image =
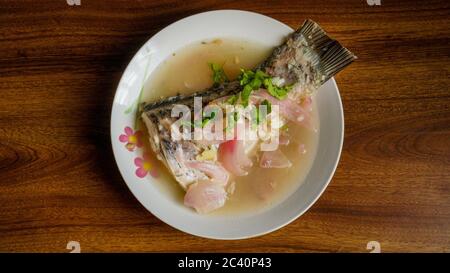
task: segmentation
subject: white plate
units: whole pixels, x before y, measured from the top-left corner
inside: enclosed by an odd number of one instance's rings
[[[178,21],[165,28],[148,40],[132,59],[125,71],[117,89],[113,104],[111,122],[111,137],[114,155],[121,174],[131,191],[144,207],[161,220],[179,230],[198,236],[217,239],[242,239],[265,234],[283,227],[303,214],[320,196],[330,181],[338,163],[343,142],[344,123],[342,105],[337,86],[333,78],[324,84],[318,92],[316,98],[320,122],[320,129],[317,155],[304,183],[282,203],[259,214],[232,218],[208,217],[208,215],[199,215],[170,198],[153,183],[154,177],[142,170],[140,175],[147,175],[141,179],[135,174],[142,160],[142,150],[132,145],[124,146],[130,140],[120,135],[126,135],[124,128],[133,126],[135,106],[145,79],[159,64],[171,54],[184,46],[196,41],[219,37],[234,37],[257,42],[271,46],[278,46],[293,29],[282,23],[266,16],[250,12],[233,10],[220,10],[197,14]],[[298,23],[300,26],[306,18],[301,18]],[[129,135],[136,132],[127,131]]]

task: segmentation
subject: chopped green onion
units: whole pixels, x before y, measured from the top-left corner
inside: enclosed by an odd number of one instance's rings
[[[249,98],[253,90],[252,86],[248,85],[245,85],[242,92],[241,93],[241,100],[242,104],[244,107],[248,106]]]
[[[279,87],[273,84],[270,78],[266,78],[264,81],[264,85],[266,88],[268,93],[274,97],[280,100],[284,99],[286,97],[289,90],[286,88]]]
[[[270,114],[271,112],[271,103],[266,99],[260,103],[262,104],[260,105],[264,105],[268,108],[266,108],[267,110],[267,114]]]
[[[266,88],[268,93],[272,96],[280,100],[285,98],[287,94],[293,86],[287,86],[281,87],[274,85],[272,81],[272,77],[271,77],[261,70],[258,69],[255,73],[254,71],[241,69],[241,73],[239,77],[239,81],[241,86],[243,86],[243,90],[241,96],[241,101],[244,107],[248,106],[248,101],[252,91],[260,89],[262,87]]]
[[[232,96],[226,100],[226,103],[233,105],[235,105],[237,101],[239,98],[239,94],[237,94]]]
[[[260,106],[262,105],[266,107],[265,116],[264,114],[258,106],[256,109],[256,124],[260,124],[266,117],[271,111],[271,103],[267,100],[265,100],[261,102]]]
[[[213,81],[216,86],[228,81],[228,79],[223,69],[223,67],[218,64],[214,63],[210,63],[208,64],[213,73],[212,77]]]
[[[239,118],[239,113],[235,111],[228,116],[227,121],[226,132],[230,132],[232,128],[234,128],[235,125]],[[231,116],[232,114],[232,118]]]
[[[202,120],[201,126],[202,128],[206,126],[210,121],[214,119],[216,115],[216,111],[212,111],[210,115],[210,117],[204,117]]]

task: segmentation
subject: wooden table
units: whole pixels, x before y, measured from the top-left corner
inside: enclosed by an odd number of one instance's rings
[[[220,251],[291,252],[370,252],[366,248],[368,241],[379,241],[382,252],[450,252],[450,116],[449,67],[450,45],[450,1],[382,1],[380,6],[369,6],[365,0],[300,1],[231,1],[220,3],[213,1],[81,1],[81,5],[69,6],[65,0],[19,1],[0,0],[0,251],[67,252],[66,246],[69,241],[80,241],[82,252],[155,251],[216,252]],[[345,140],[341,160],[332,182],[317,203],[304,215],[285,228],[261,237],[236,241],[216,241],[193,237],[171,228],[146,211],[128,190],[115,165],[110,143],[109,124],[112,99],[122,72],[138,48],[155,33],[169,24],[188,15],[215,9],[241,9],[264,13],[295,28],[307,18],[317,21],[332,35],[358,55],[359,60],[337,76],[345,111]]]

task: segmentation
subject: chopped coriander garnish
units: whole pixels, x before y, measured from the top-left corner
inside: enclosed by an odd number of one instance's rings
[[[228,79],[223,69],[223,67],[218,64],[214,63],[210,63],[208,64],[213,73],[212,80],[213,78],[214,85],[219,85],[223,83],[228,81]]]
[[[237,93],[236,95],[232,95],[231,97],[226,100],[226,103],[233,105],[235,105],[239,97],[239,96]]]
[[[267,100],[265,100],[261,102],[260,106],[262,105],[266,107],[265,112],[265,114],[263,110],[262,112],[258,106],[256,109],[256,124],[260,124],[266,117],[271,111],[271,103]]]
[[[237,122],[239,118],[239,113],[238,112],[234,112],[233,114],[233,118],[235,122]]]
[[[265,78],[269,78],[269,75],[268,75],[264,72],[263,71],[258,69],[255,74],[255,77],[258,78],[264,79]]]
[[[272,81],[272,77],[271,77],[261,70],[258,69],[255,73],[254,71],[241,69],[241,73],[239,77],[239,81],[241,86],[243,86],[243,90],[241,94],[241,100],[244,107],[248,106],[248,101],[252,91],[257,90],[262,87],[266,88],[268,93],[279,100],[284,99],[291,88],[291,86],[287,86],[281,87],[274,85]]]
[[[271,103],[266,99],[260,103],[262,104],[260,105],[264,105],[266,106],[267,114],[270,114],[271,112]]]
[[[206,126],[209,122],[215,118],[216,114],[216,113],[214,110],[212,113],[211,111],[210,117],[204,117],[202,120],[201,128],[202,126],[202,128]]]
[[[264,84],[266,88],[268,93],[274,97],[280,100],[284,99],[289,91],[290,91],[290,87],[279,87],[273,84],[271,80],[271,79],[268,78],[264,80]]]
[[[241,73],[239,77],[241,87],[249,83],[254,76],[254,72],[250,70],[248,70],[240,69]]]
[[[257,90],[262,86],[264,79],[269,76],[263,72],[264,71],[258,70],[255,72],[248,70],[241,69],[241,75],[239,76],[240,84],[242,87],[243,85],[243,90],[241,94],[241,100],[244,107],[248,105],[249,98],[253,90]]]
[[[232,118],[230,114],[227,118],[227,121],[226,132],[230,132],[233,127],[234,129],[235,122],[234,115]],[[231,113],[233,114],[236,112]]]
[[[239,113],[235,111],[228,116],[227,121],[226,132],[230,132],[232,128],[233,129],[239,118]]]
[[[254,90],[251,85],[247,84],[248,85],[245,85],[242,92],[241,93],[241,101],[244,107],[246,107],[248,104],[249,98],[251,94],[252,91]]]

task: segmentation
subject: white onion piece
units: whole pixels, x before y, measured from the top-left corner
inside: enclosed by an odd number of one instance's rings
[[[212,182],[218,183],[219,185],[224,186],[228,183],[229,175],[229,174],[226,169],[224,169],[221,165],[210,162],[194,161],[189,161],[184,163],[187,167],[196,169],[204,173],[209,177],[210,177]]]
[[[248,174],[246,168],[252,167],[252,161],[248,157],[245,152],[245,148],[242,140],[229,140],[219,145],[218,152],[218,159],[222,164],[226,170],[237,176],[244,176]]]
[[[264,152],[261,158],[260,163],[260,167],[265,168],[288,168],[292,166],[292,164],[286,156],[279,150],[274,150],[276,151],[268,151]]]
[[[272,105],[278,105],[280,114],[289,120],[306,128],[314,131],[318,130],[314,126],[311,121],[310,115],[310,111],[304,108],[299,104],[292,100],[288,98],[281,100],[279,100],[268,94],[265,89],[261,89],[253,94],[254,95],[268,100]],[[307,102],[305,105],[310,108]]]
[[[185,195],[184,200],[184,205],[194,208],[197,212],[202,214],[210,212],[224,206],[227,196],[227,194],[224,187],[217,183],[210,181],[201,181],[190,185]]]

